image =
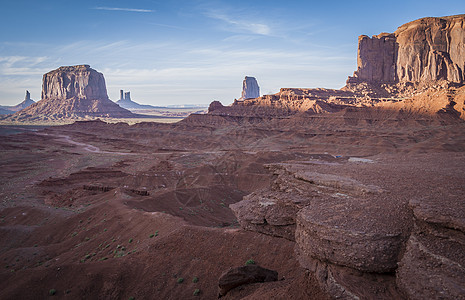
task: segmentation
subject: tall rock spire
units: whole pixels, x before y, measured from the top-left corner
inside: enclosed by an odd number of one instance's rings
[[[255,77],[252,77],[246,76],[243,82],[242,94],[240,99],[238,100],[243,100],[247,99],[256,98],[260,97],[260,92],[259,88],[258,83]]]

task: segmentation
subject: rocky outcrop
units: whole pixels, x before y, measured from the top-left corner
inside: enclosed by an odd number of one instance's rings
[[[412,109],[419,113],[418,118],[423,118],[424,115],[445,117],[444,113],[449,114],[448,119],[465,119],[465,112],[462,108],[463,104],[460,99],[454,99],[457,90],[465,84],[465,15],[437,18],[424,18],[400,26],[395,33],[384,33],[371,37],[364,35],[360,36],[357,57],[358,67],[353,76],[348,78],[346,86],[339,90],[319,88],[314,89],[294,88],[282,88],[278,93],[249,99],[242,98],[235,101],[229,110],[225,109],[219,110],[215,114],[264,116],[263,115],[284,117],[301,111],[310,114],[332,113],[355,108],[390,108],[400,112]],[[427,95],[439,91],[449,95],[447,101],[441,101],[421,109],[415,108],[422,105],[408,100],[423,94]],[[245,79],[244,87],[249,85]]]
[[[75,98],[91,100],[100,99],[108,99],[105,82],[103,74],[96,71],[88,65],[78,65],[76,66],[68,66],[62,67],[43,75],[42,92],[42,99],[68,99]]]
[[[12,114],[21,110],[35,103],[35,101],[31,99],[29,91],[26,90],[25,98],[24,101],[23,101],[17,105],[13,106],[0,106],[0,114]]]
[[[9,121],[50,121],[57,120],[78,119],[92,117],[109,117],[126,118],[135,116],[127,110],[120,107],[108,98],[103,74],[98,72],[87,65],[79,65],[77,66],[71,66],[61,67],[44,75],[42,87],[42,100],[9,117]]]
[[[243,81],[243,85],[242,92],[240,100],[242,100],[256,98],[260,97],[260,92],[258,83],[255,77],[252,77],[246,76],[244,80]]]
[[[212,101],[209,106],[208,111],[208,113],[211,113],[216,110],[224,108],[224,107],[220,101]]]
[[[392,34],[385,33],[371,37],[363,35],[359,37],[358,54],[358,67],[353,77],[349,78],[348,83],[365,82],[392,83],[418,83],[429,84],[443,80],[449,82],[461,84],[465,82],[465,15],[433,18],[424,18],[402,25]]]
[[[390,83],[396,81],[396,60],[397,46],[396,39],[394,34],[381,34],[371,38],[365,35],[361,35],[358,40],[358,46],[357,59],[358,69],[354,74],[355,77],[371,82],[373,81],[378,82],[385,82]]]
[[[399,265],[397,273],[397,283],[410,299],[463,299],[465,292],[465,206],[456,204],[463,203],[463,199],[456,198],[448,196],[439,202],[431,199],[416,199],[409,202],[414,214],[415,227],[407,243],[406,251]]]
[[[15,106],[9,107],[8,109],[14,112],[16,112],[26,108],[35,103],[35,101],[31,99],[29,91],[26,90],[26,93],[24,101]]]
[[[124,90],[120,90],[120,99],[115,103],[117,104],[121,107],[130,110],[136,110],[151,109],[155,109],[158,108],[150,105],[143,105],[131,100],[131,96],[129,91],[127,92],[122,91]]]
[[[227,292],[237,287],[242,285],[260,282],[278,281],[278,272],[254,265],[247,265],[230,269],[221,275],[219,279],[219,298],[227,294]]]
[[[377,186],[364,183],[350,177],[318,172],[311,166],[326,165],[341,165],[353,163],[371,163],[372,161],[357,158],[335,157],[328,155],[320,155],[312,161],[274,164],[267,166],[276,177],[270,188],[250,194],[240,202],[230,205],[242,228],[253,231],[294,240],[296,244],[296,255],[301,265],[315,273],[317,279],[323,290],[335,298],[400,298],[393,273],[396,269],[403,248],[408,236],[404,222],[410,216],[407,207],[386,203],[389,192]]]

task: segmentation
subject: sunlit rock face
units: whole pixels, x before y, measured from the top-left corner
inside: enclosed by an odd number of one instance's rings
[[[446,81],[456,83],[465,83],[465,15],[445,17],[431,17],[419,19],[400,26],[394,33],[384,33],[370,38],[365,35],[359,36],[358,57],[358,67],[349,81],[391,83],[421,82],[426,83],[440,81]]]
[[[46,121],[76,119],[92,117],[115,117],[122,118],[135,116],[131,112],[117,105],[108,98],[105,82],[103,74],[98,72],[87,65],[77,65],[75,66],[64,66],[43,75],[42,92],[42,99],[36,103],[11,116],[11,121]]]
[[[65,66],[44,74],[43,78],[42,95],[42,99],[67,99],[75,97],[78,98],[91,100],[96,99],[108,99],[104,77],[102,73],[100,73],[93,69],[88,65],[78,65],[76,66]]]

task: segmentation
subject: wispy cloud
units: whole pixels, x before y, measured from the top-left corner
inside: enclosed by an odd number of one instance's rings
[[[272,31],[269,25],[263,23],[259,23],[251,22],[241,19],[232,18],[225,14],[215,11],[208,11],[205,15],[211,18],[215,19],[220,20],[233,27],[233,29],[238,29],[241,31],[249,32],[255,34],[268,36],[271,35]]]
[[[138,12],[145,13],[151,13],[156,11],[154,10],[145,9],[131,8],[127,8],[109,7],[96,7],[92,9],[98,10],[115,11]]]

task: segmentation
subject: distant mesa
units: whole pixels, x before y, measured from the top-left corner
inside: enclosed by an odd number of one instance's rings
[[[64,66],[43,75],[42,92],[42,99],[35,103],[7,118],[8,121],[46,121],[103,117],[126,118],[135,117],[131,112],[117,105],[108,98],[105,81],[103,74],[98,72],[87,65],[78,65],[74,66]],[[28,99],[28,95],[26,95],[26,100]]]
[[[255,77],[244,76],[246,77],[243,81],[243,85],[241,97],[239,100],[251,99],[260,97],[260,91],[258,83]]]
[[[143,105],[131,100],[130,92],[124,92],[124,90],[120,90],[120,98],[116,103],[121,107],[129,110],[134,109],[153,109],[157,108],[157,107],[149,105]]]
[[[35,103],[35,101],[31,99],[30,94],[30,92],[26,90],[26,92],[25,99],[20,103],[14,106],[0,106],[0,114],[12,114],[16,112],[20,111],[29,106]]]

